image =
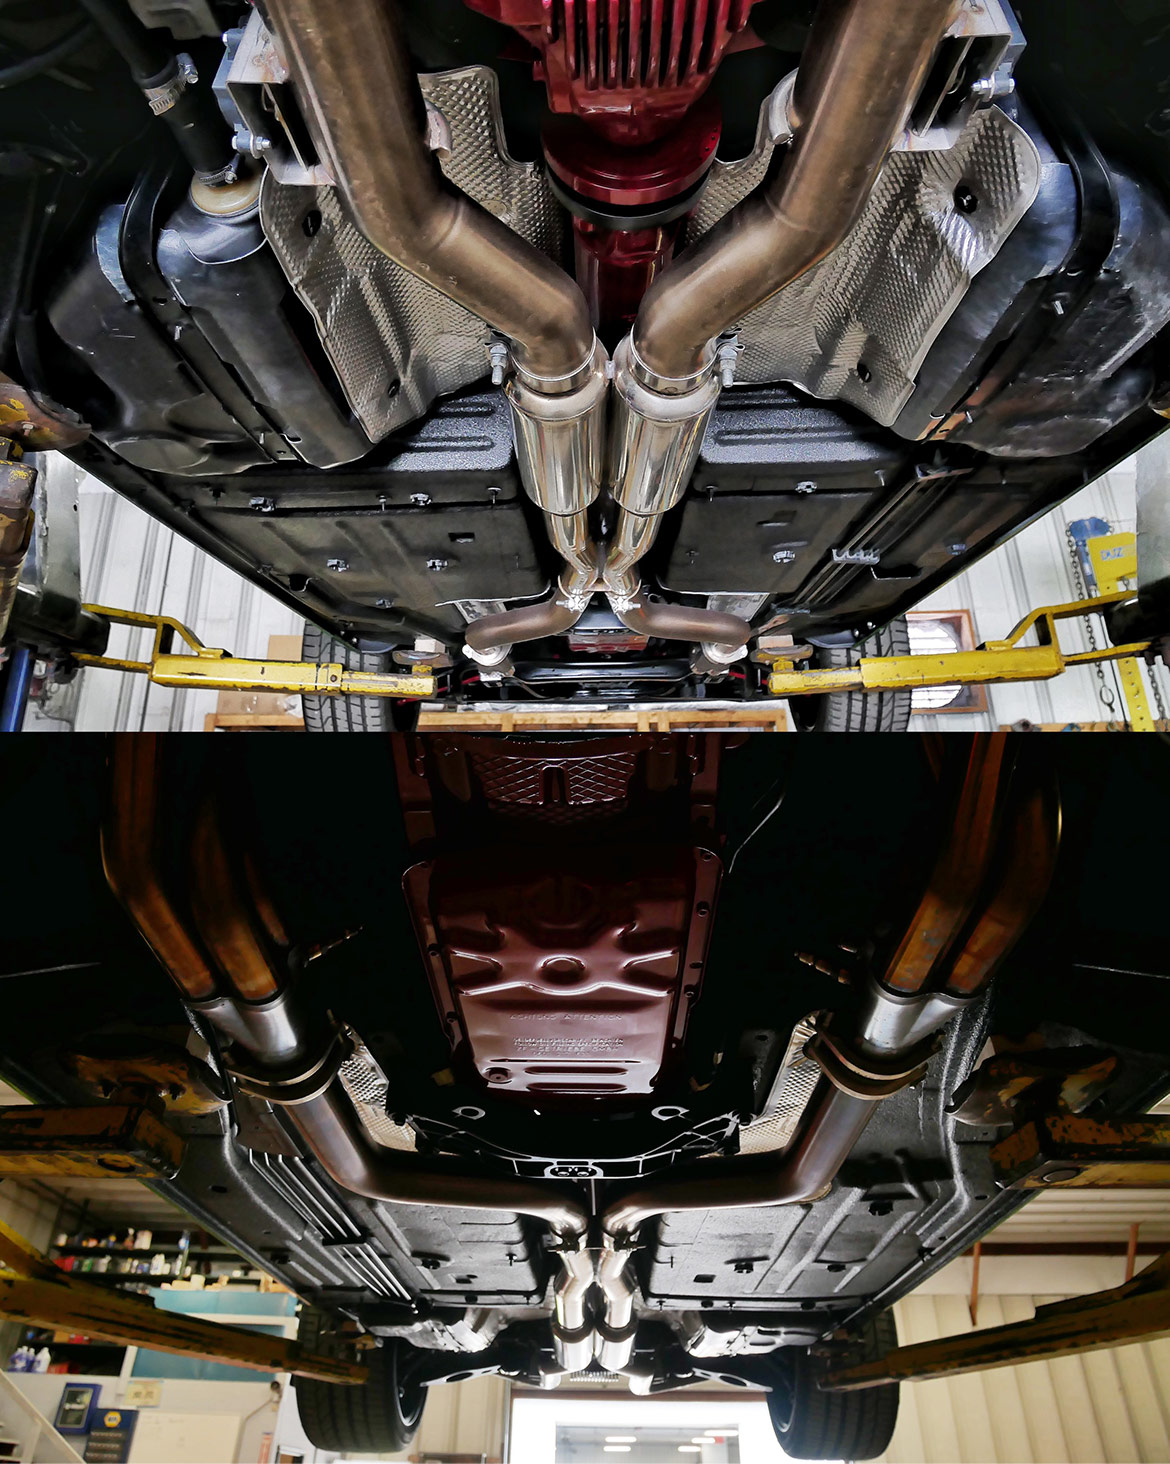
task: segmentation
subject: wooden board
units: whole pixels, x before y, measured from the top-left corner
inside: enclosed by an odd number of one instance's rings
[[[419,731],[538,731],[542,730],[664,732],[711,731],[779,732],[788,730],[787,714],[783,706],[701,710],[692,708],[639,710],[634,708],[570,711],[495,709],[486,706],[459,711],[423,708],[419,715]]]

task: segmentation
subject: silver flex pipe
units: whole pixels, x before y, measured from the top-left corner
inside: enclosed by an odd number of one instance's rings
[[[656,279],[642,300],[634,326],[615,354],[615,407],[611,433],[613,494],[621,512],[609,566],[618,598],[637,602],[636,563],[650,546],[663,515],[679,501],[690,478],[720,388],[717,342],[749,313],[828,255],[845,237],[863,210],[886,158],[901,133],[956,6],[956,0],[821,0],[797,75],[790,110],[795,140],[764,183]]]

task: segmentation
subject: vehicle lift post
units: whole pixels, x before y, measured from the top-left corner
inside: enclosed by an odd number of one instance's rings
[[[332,1383],[359,1384],[368,1380],[368,1369],[358,1362],[311,1352],[296,1341],[159,1309],[150,1299],[65,1272],[0,1221],[0,1316],[33,1325],[76,1332],[103,1340],[216,1361],[265,1372],[287,1372]],[[157,1179],[175,1174],[181,1162],[184,1142],[143,1102],[121,1101],[116,1094],[114,1103],[83,1108],[23,1106],[0,1108],[0,1178],[53,1176]]]
[[[1170,1255],[1169,1251],[1118,1287],[1038,1307],[1033,1319],[897,1348],[877,1360],[827,1368],[819,1384],[825,1391],[853,1391],[895,1382],[933,1379],[1104,1349],[1127,1343],[1170,1336]],[[1016,1189],[1101,1188],[1170,1188],[1170,1120],[1163,1118],[1097,1119],[1058,1110],[1029,1117],[993,1146],[990,1157],[1000,1186]]]

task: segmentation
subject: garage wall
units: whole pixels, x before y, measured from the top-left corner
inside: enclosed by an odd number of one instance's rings
[[[971,609],[976,643],[1005,637],[1036,606],[1072,601],[1079,597],[1066,530],[1067,523],[1092,517],[1103,518],[1117,533],[1136,529],[1136,458],[1115,469],[1018,534],[1014,539],[919,605],[921,610]],[[992,730],[1024,720],[1040,725],[1106,722],[1113,717],[1100,698],[1101,684],[1093,667],[1076,667],[1051,682],[988,686],[989,713],[913,717],[912,727],[917,730]],[[1064,622],[1060,642],[1069,652],[1090,648],[1083,621]],[[1113,669],[1104,667],[1105,686],[1113,692],[1119,717],[1124,718],[1125,704]],[[1165,704],[1170,707],[1170,672],[1160,665],[1154,673]],[[1143,462],[1164,462],[1165,450],[1158,443],[1145,450]],[[1143,667],[1148,695],[1151,690],[1150,673]],[[1094,626],[1100,642],[1100,626]]]
[[[963,1377],[903,1385],[898,1425],[885,1461],[889,1464],[981,1464],[1080,1461],[1163,1461],[1170,1458],[1170,1339],[1045,1362],[1037,1362]],[[965,1296],[919,1294],[896,1307],[900,1342],[907,1344],[972,1331]],[[1036,1306],[1061,1298],[1057,1294],[1031,1297],[986,1295],[979,1304],[979,1328],[1028,1319]]]
[[[0,1221],[38,1250],[47,1250],[52,1240],[60,1206],[58,1202],[10,1180],[0,1181]],[[20,1344],[21,1323],[0,1318],[0,1368],[5,1367],[11,1352]]]
[[[177,616],[208,644],[225,647],[243,656],[265,656],[270,635],[300,633],[300,618],[92,479],[83,481],[80,494],[83,594],[91,602]],[[1086,489],[928,600],[919,608],[972,609],[977,640],[1003,637],[1033,606],[1076,598],[1064,528],[1069,520],[1099,515],[1120,531],[1135,527],[1135,464],[1130,462]],[[77,695],[62,702],[60,712],[80,730],[199,730],[216,703],[216,694],[152,687],[142,678],[104,671],[83,672]],[[1094,671],[1079,667],[1053,683],[989,688],[990,713],[915,717],[913,726],[921,730],[985,730],[1024,719],[1038,724],[1107,721]],[[138,657],[147,653],[147,632],[122,629],[114,630],[110,652]],[[1069,625],[1064,641],[1071,649],[1087,646],[1082,625]],[[28,730],[59,730],[66,724],[29,714]],[[1170,676],[1159,669],[1165,699],[1170,705]],[[74,472],[71,466],[58,458],[56,471]]]

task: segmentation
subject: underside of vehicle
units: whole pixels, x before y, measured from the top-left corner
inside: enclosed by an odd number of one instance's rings
[[[1170,32],[1162,7],[1044,0],[616,0],[263,0],[13,0],[0,11],[1,365],[26,447],[54,446],[288,605],[353,654],[436,668],[446,698],[690,699],[726,682],[751,698],[775,657],[827,665],[1162,429],[1168,386],[1170,123],[1164,91]]]
[[[1170,1087],[1170,1015],[1157,860],[1107,858],[1121,809],[1161,808],[1167,792],[1164,750],[1153,737],[1112,758],[1069,738],[1040,759],[1027,739],[889,739],[848,778],[820,744],[795,739],[637,736],[590,741],[438,735],[362,741],[342,781],[279,742],[96,741],[60,760],[50,746],[25,752],[9,809],[19,825],[53,831],[27,840],[7,879],[10,910],[30,912],[7,939],[0,1072],[39,1104],[148,1103],[186,1146],[180,1168],[154,1185],[306,1302],[302,1333],[319,1349],[374,1345],[378,1374],[365,1388],[300,1380],[301,1419],[324,1447],[399,1448],[417,1422],[428,1385],[493,1371],[542,1388],[584,1371],[618,1374],[643,1394],[714,1380],[767,1389],[779,1440],[796,1457],[867,1458],[884,1450],[896,1414],[897,1386],[860,1393],[818,1393],[818,1367],[890,1345],[890,1307],[1045,1185],[1077,1178],[1026,1149],[1030,1123],[1045,1113],[1140,1115]]]

